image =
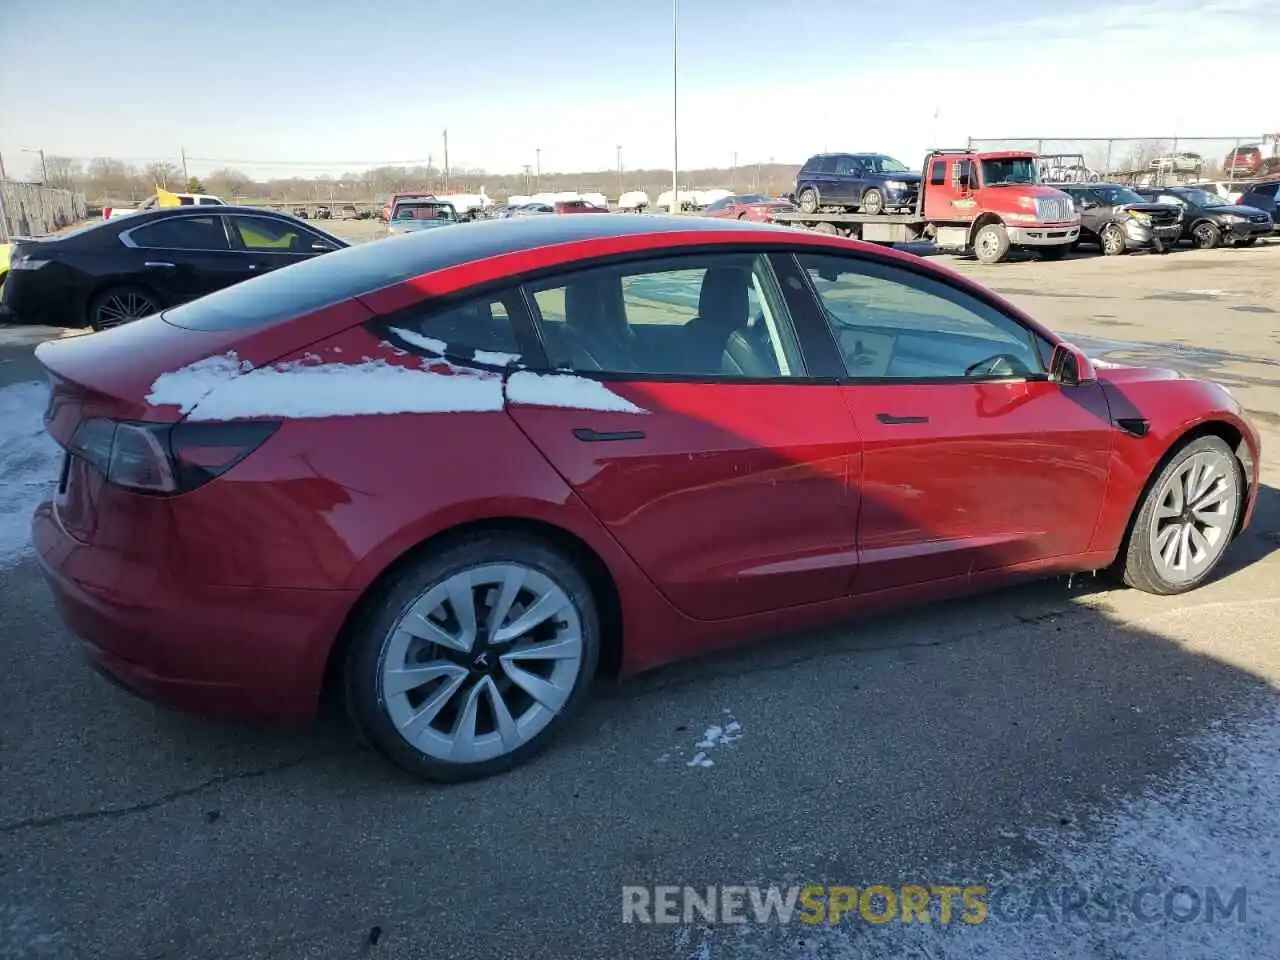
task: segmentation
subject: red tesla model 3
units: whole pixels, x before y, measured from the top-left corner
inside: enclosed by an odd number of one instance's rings
[[[747,637],[810,625],[892,603],[941,597],[1026,575],[1113,569],[1135,588],[1172,595],[1202,583],[1251,514],[1258,481],[1259,439],[1226,389],[1164,370],[1101,366],[986,289],[923,260],[870,245],[784,228],[689,218],[552,217],[489,221],[369,243],[277,271],[120,328],[39,347],[51,384],[46,429],[66,450],[55,495],[33,517],[33,538],[61,614],[97,666],[135,693],[178,707],[298,722],[313,716],[323,688],[341,690],[355,725],[389,759],[424,778],[461,781],[508,769],[542,748],[582,704],[598,672],[631,673]]]

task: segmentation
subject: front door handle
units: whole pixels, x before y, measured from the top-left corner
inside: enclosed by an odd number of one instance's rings
[[[892,425],[921,424],[929,422],[929,417],[925,416],[898,416],[886,413],[879,413],[875,416],[881,424]]]
[[[577,439],[586,442],[599,442],[637,440],[645,439],[645,431],[638,430],[607,432],[599,432],[589,428],[575,428],[572,432]]]

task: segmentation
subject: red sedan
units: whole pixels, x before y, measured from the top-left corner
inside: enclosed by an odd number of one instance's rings
[[[578,711],[600,669],[625,675],[739,640],[998,584],[1016,576],[1113,569],[1135,588],[1175,594],[1204,582],[1253,511],[1260,459],[1257,434],[1223,387],[1156,369],[1101,366],[983,287],[915,257],[852,241],[766,226],[654,217],[546,217],[482,222],[360,245],[260,277],[131,324],[37,349],[52,384],[46,429],[66,450],[55,495],[33,517],[33,539],[61,615],[99,667],[136,693],[175,706],[294,722],[312,717],[323,689],[340,691],[358,728],[388,758],[421,777],[455,781],[490,775],[531,757]]]
[[[771,214],[783,211],[793,211],[797,209],[790,201],[757,194],[729,196],[716,201],[701,211],[702,216],[720,219],[745,220],[766,223],[771,222]]]

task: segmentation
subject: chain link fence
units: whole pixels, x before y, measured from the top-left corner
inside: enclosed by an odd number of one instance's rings
[[[87,218],[85,195],[73,191],[48,187],[39,184],[4,180],[0,182],[0,243],[8,242],[13,236],[37,236],[51,233]]]
[[[1145,138],[969,138],[969,149],[977,151],[1022,150],[1034,152],[1041,157],[1041,174],[1047,181],[1108,180],[1144,185],[1159,185],[1215,180],[1234,182],[1280,172],[1280,135],[1259,135],[1203,138],[1169,137]]]

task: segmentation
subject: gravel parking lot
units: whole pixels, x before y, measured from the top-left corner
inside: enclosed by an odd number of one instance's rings
[[[1280,241],[1249,249],[1002,263],[945,262],[981,279],[1100,357],[1164,364],[1227,384],[1264,434],[1263,489],[1254,522],[1211,585],[1171,600],[1112,588],[1095,578],[1045,582],[764,644],[652,674],[600,694],[568,735],[534,764],[492,781],[440,789],[408,781],[351,741],[336,721],[302,735],[230,727],[165,712],[121,693],[90,671],[56,618],[26,544],[26,518],[52,476],[53,455],[40,433],[40,390],[31,345],[50,330],[0,330],[0,922],[0,957],[139,958],[664,958],[1061,957],[1269,957],[1280,942],[1280,554]],[[623,924],[622,885],[1007,885],[1015,890],[1096,888],[1106,881],[1129,893],[1151,883],[1149,916],[1067,921],[1059,911],[967,924],[870,924],[852,914],[840,925]],[[1247,891],[1245,918],[1179,920],[1161,905],[1172,889]],[[376,225],[354,221],[318,224],[355,239]]]

